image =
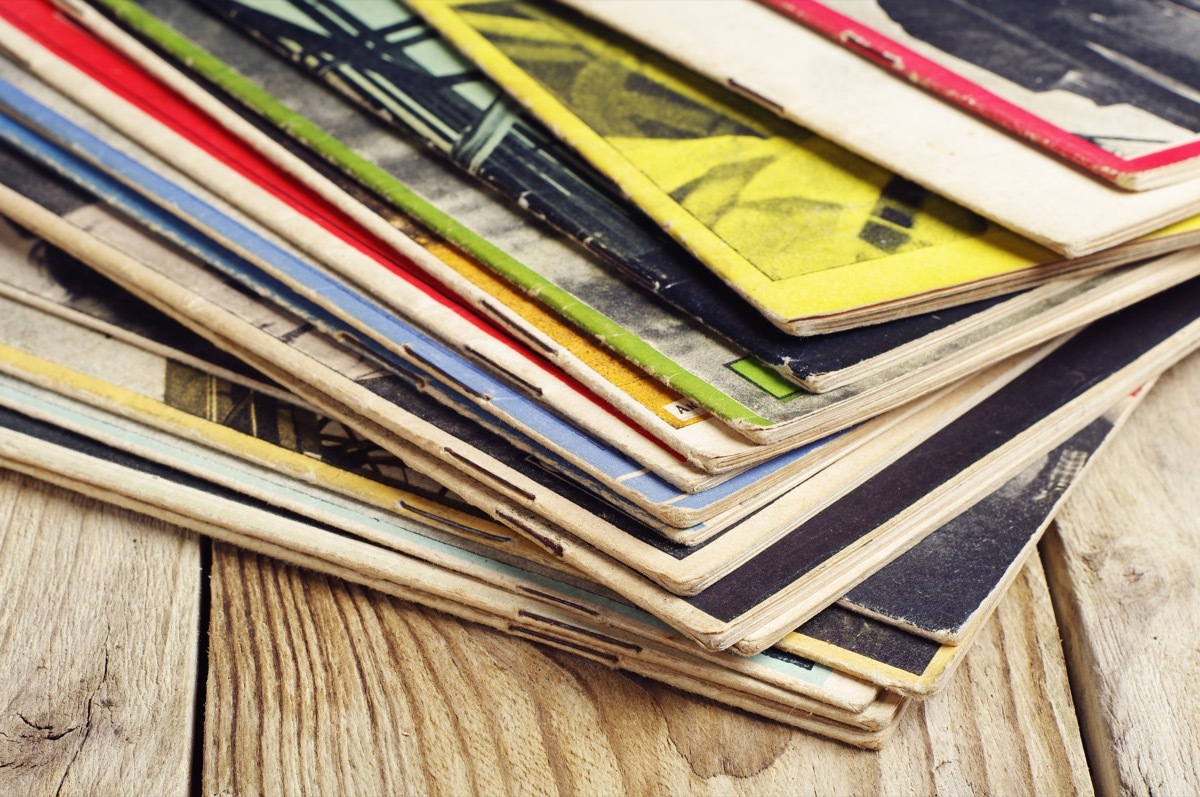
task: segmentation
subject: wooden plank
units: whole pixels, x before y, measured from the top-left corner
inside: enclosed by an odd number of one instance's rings
[[[1196,478],[1200,456],[1200,416],[1194,410],[1200,383],[1200,357],[1193,356],[1163,376],[1058,518],[1057,529],[1043,545],[1069,659],[1071,678],[1080,704],[1087,748],[1101,794],[1200,794],[1200,657],[1195,640],[1200,637],[1200,481]]]
[[[950,690],[909,715],[881,753],[868,753],[787,728],[650,681],[617,673],[594,662],[540,647],[357,587],[218,544],[214,551],[203,793],[291,793],[306,785],[314,793],[592,793],[751,794],[902,793],[1090,793],[1090,786],[1041,569],[1025,570]]]
[[[186,794],[190,787],[199,608],[200,564],[198,538],[163,523],[85,498],[8,471],[0,471],[0,680],[0,794]]]

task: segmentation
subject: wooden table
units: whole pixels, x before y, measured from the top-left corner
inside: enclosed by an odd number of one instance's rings
[[[948,691],[915,708],[880,754],[859,751],[360,588],[206,541],[164,523],[108,507],[5,471],[0,477],[0,794],[333,794],[464,793],[963,794],[1075,793],[1188,795],[1200,789],[1200,524],[1200,358],[1193,357],[1165,376],[1069,502],[1040,552],[1005,600]]]

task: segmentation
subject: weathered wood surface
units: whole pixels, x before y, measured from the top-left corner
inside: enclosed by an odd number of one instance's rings
[[[0,795],[188,794],[190,786],[197,667],[200,566],[198,538],[162,523],[76,495],[0,469]]]
[[[1200,795],[1200,621],[1200,416],[1195,407],[1200,388],[1200,356],[1194,356],[1163,376],[1123,431],[1095,464],[1092,472],[1058,517],[1057,530],[1043,544],[1096,783],[1101,794]]]
[[[882,753],[869,753],[820,739],[566,654],[558,653],[357,587],[220,545],[214,551],[203,794],[289,794],[307,784],[313,793],[544,794],[901,794],[1085,794],[1091,791],[1046,588],[1039,567],[1027,568],[949,691],[910,714]]]

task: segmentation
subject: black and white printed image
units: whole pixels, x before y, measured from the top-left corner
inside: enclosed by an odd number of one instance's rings
[[[1200,0],[944,0],[845,0],[829,4],[836,10],[870,26],[1016,106],[1122,157],[1135,157],[1192,140],[1200,130]]]

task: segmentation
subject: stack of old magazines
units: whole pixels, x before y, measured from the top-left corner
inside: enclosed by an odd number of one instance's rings
[[[1200,71],[1196,48],[1163,46],[1151,70],[1113,34],[1101,59],[1073,53],[1063,24],[1039,25],[1028,3],[987,3],[989,13],[942,18],[919,1],[572,0],[569,6],[529,0],[26,0],[0,4],[0,458],[7,465],[220,537],[857,745],[879,746],[908,702],[942,688],[1073,483],[1159,373],[1200,343],[1199,179]],[[886,73],[890,68],[963,103],[964,108]],[[1172,23],[1185,44],[1200,37],[1195,23]],[[1044,58],[1017,57],[1039,35]],[[992,30],[996,46],[965,45]]]

